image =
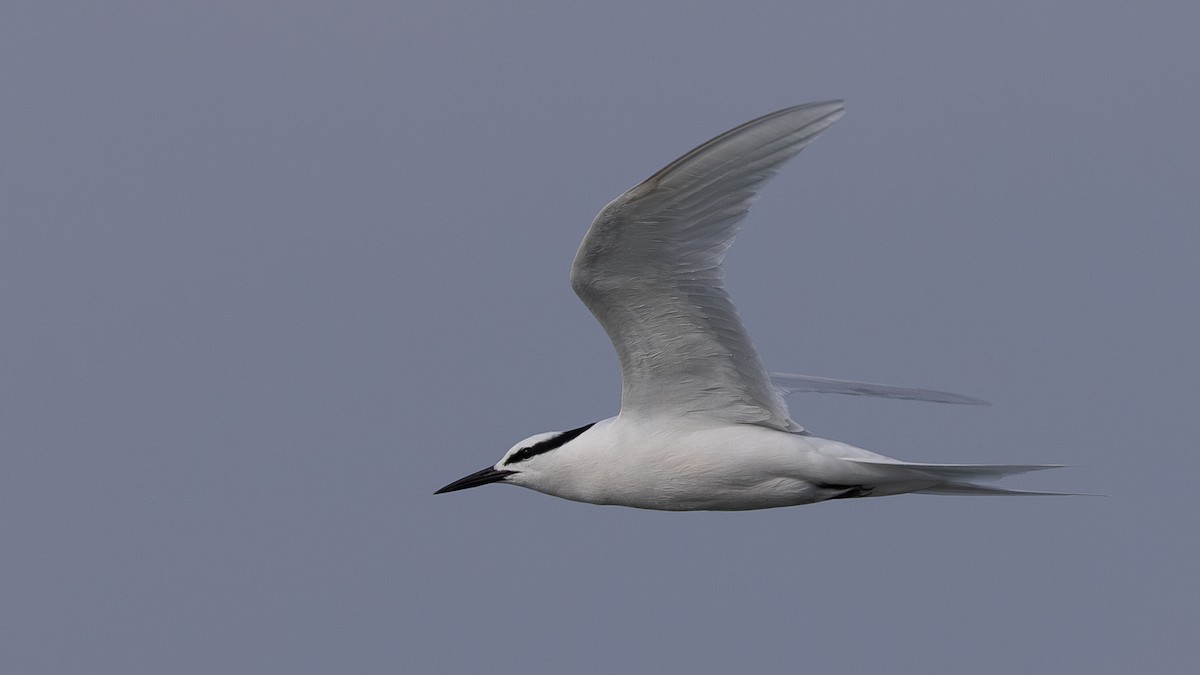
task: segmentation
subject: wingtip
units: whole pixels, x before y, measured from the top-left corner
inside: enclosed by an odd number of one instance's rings
[[[830,100],[811,102],[794,106],[791,108],[798,109],[807,108],[812,109],[824,107],[828,107],[838,109],[845,109],[846,104],[844,99],[828,99]]]
[[[803,110],[822,113],[819,121],[823,122],[825,126],[831,125],[842,117],[846,111],[845,101],[840,99],[831,100],[798,105],[788,109],[788,111],[797,110]]]
[[[968,396],[956,394],[947,394],[948,397],[952,397],[940,402],[954,404],[965,405],[988,406],[994,405],[989,401]]]
[[[903,387],[860,381],[776,372],[772,372],[767,375],[784,396],[800,392],[817,393],[827,393],[921,401],[939,403],[991,406],[990,402],[965,395],[930,389]]]

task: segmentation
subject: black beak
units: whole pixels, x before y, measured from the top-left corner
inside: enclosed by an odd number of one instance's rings
[[[487,468],[471,474],[449,484],[436,491],[434,494],[438,494],[475,487],[504,480],[507,476],[517,472],[504,470],[498,470],[492,467]]]

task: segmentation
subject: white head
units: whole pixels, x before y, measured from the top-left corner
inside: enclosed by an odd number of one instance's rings
[[[569,431],[540,433],[523,440],[510,448],[496,464],[462,478],[436,491],[435,495],[501,481],[536,489],[549,478],[557,464],[553,453],[591,428],[593,423]]]

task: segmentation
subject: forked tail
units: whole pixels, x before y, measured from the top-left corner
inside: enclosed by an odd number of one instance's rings
[[[938,484],[923,489],[913,490],[914,493],[952,495],[1025,495],[1072,496],[1078,493],[1019,490],[977,484],[971,481],[975,479],[987,480],[1036,471],[1063,467],[1065,465],[1003,465],[981,464],[932,464],[856,458],[849,461],[879,469],[895,469],[897,479],[906,478],[910,480],[919,476],[940,480]]]
[[[921,494],[960,495],[1047,496],[1082,496],[1081,493],[1074,493],[1043,491],[1037,491],[1010,489],[967,482],[948,481],[935,487],[915,492]]]

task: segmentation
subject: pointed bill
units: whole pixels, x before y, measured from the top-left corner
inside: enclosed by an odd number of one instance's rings
[[[503,481],[506,477],[514,473],[514,471],[498,470],[493,467],[488,467],[477,472],[471,474],[449,484],[436,491],[434,494],[438,494],[460,490],[479,486],[491,483]]]

